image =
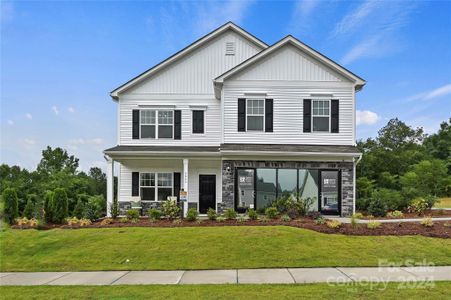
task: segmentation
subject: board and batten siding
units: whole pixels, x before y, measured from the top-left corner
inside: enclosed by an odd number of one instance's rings
[[[159,93],[164,94],[214,94],[214,90],[212,80],[245,60],[259,52],[261,48],[232,30],[227,31],[205,44],[188,55],[152,76],[149,80],[145,80],[136,86],[131,88],[130,92],[137,94]],[[235,55],[225,55],[227,42],[233,42],[235,46]]]
[[[224,128],[223,137],[224,143],[283,144],[354,145],[354,88],[352,84],[347,82],[291,81],[276,81],[263,80],[259,81],[229,81],[224,84],[223,91]],[[251,93],[256,91],[265,92],[266,96],[250,96],[253,98],[268,98],[273,99],[273,132],[254,131],[238,132],[237,123],[238,98],[251,98],[249,96],[245,96],[246,92]],[[339,99],[339,133],[312,132],[308,133],[303,133],[303,99]],[[312,97],[312,94],[329,94],[333,96]]]
[[[220,100],[217,100],[213,95],[209,96],[201,95],[180,95],[175,97],[166,95],[148,95],[146,96],[128,95],[120,98],[119,105],[120,114],[119,119],[120,140],[119,145],[156,145],[193,146],[214,146],[219,145],[221,133],[221,123]],[[135,109],[158,109],[159,105],[162,109],[181,110],[182,118],[182,135],[180,140],[168,139],[132,139],[132,111]],[[206,108],[204,118],[204,134],[192,134],[192,111],[199,107]],[[173,108],[163,108],[167,105],[175,106]]]
[[[119,193],[118,201],[131,201],[132,199],[131,193],[132,185],[132,172],[142,172],[169,173],[178,172],[183,173],[183,161],[180,159],[170,159],[134,160],[129,160],[121,161],[119,171]],[[221,160],[204,160],[190,159],[189,162],[188,189],[189,193],[188,200],[190,202],[198,202],[199,196],[199,175],[216,175],[216,202],[218,203],[222,201],[222,187]]]

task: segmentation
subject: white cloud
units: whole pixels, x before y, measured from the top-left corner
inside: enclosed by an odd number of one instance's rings
[[[36,143],[37,142],[33,139],[30,139],[26,138],[22,140],[24,144],[25,143],[27,145],[32,146],[30,145],[35,145]]]
[[[317,7],[320,3],[320,0],[301,0],[297,1],[293,10],[287,31],[291,34],[298,33],[306,34],[310,31],[308,30],[312,22],[307,22],[308,18]]]
[[[380,40],[379,42],[380,37],[376,36],[370,39],[361,41],[361,42],[356,45],[347,52],[341,60],[340,62],[345,65],[350,63],[362,57],[369,56],[372,51],[379,51],[378,44],[380,44]]]
[[[430,100],[444,96],[451,94],[451,83],[450,83],[432,90],[416,94],[411,96],[404,100],[407,102],[418,100]]]
[[[337,23],[334,30],[333,29],[332,35],[337,35],[346,34],[354,31],[358,29],[358,27],[362,25],[370,13],[376,9],[380,5],[384,3],[381,1],[364,1],[361,5],[351,12],[343,17],[341,21]]]
[[[59,113],[59,111],[57,107],[55,106],[53,106],[51,107],[52,111],[56,114],[54,115],[58,115]]]
[[[367,110],[361,111],[362,110],[357,110],[356,113],[356,124],[359,125],[371,125],[376,123],[380,118],[377,114],[377,113]]]
[[[25,115],[27,119],[32,119],[33,118],[31,114],[30,113],[26,113]]]
[[[68,107],[68,109],[67,109],[70,113],[74,113],[75,111],[76,110],[72,107]]]
[[[72,139],[68,141],[69,145],[100,145],[104,144],[104,140],[101,138],[83,139],[85,138],[79,138],[75,139]]]
[[[7,120],[8,125],[14,125],[14,121],[10,120]]]

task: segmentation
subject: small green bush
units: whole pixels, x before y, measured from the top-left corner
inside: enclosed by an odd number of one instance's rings
[[[382,217],[386,215],[388,209],[386,204],[382,199],[378,198],[373,198],[370,203],[368,207],[368,212],[372,215],[379,217]]]
[[[291,220],[291,218],[286,214],[285,214],[281,216],[281,221],[286,222],[290,222]]]
[[[328,227],[333,229],[337,229],[341,227],[342,223],[338,220],[330,220],[326,221],[327,228]]]
[[[164,216],[169,219],[174,219],[179,217],[180,215],[181,209],[178,205],[176,201],[168,200],[162,202],[162,211]]]
[[[110,212],[112,219],[116,219],[119,214],[119,205],[117,199],[115,199],[112,204],[110,208]]]
[[[254,209],[250,208],[249,210],[248,208],[247,214],[249,218],[249,219],[253,220],[257,220],[258,219],[258,215],[256,211]]]
[[[209,220],[216,220],[217,216],[216,210],[212,208],[209,208],[207,211],[207,215]]]
[[[190,208],[187,212],[186,220],[187,218],[187,220],[193,222],[191,221],[196,221],[198,217],[198,213],[197,209],[193,208]]]
[[[119,222],[122,223],[128,223],[129,221],[130,220],[126,217],[123,217],[119,219]]]
[[[140,214],[138,210],[136,209],[129,209],[131,210],[127,210],[127,218],[132,221],[137,221],[139,218]]]
[[[387,213],[387,217],[392,218],[403,218],[404,216],[404,215],[401,211],[397,210],[393,211]]]
[[[237,215],[236,211],[232,208],[230,208],[226,210],[224,214],[225,218],[229,220],[233,220],[236,219]]]
[[[322,225],[326,223],[326,219],[325,218],[321,216],[321,217],[318,218],[314,220],[314,223],[317,225]]]
[[[68,216],[68,200],[66,190],[62,188],[57,188],[54,192],[52,204],[52,221],[57,224],[62,224]]]
[[[376,190],[372,193],[372,196],[369,207],[370,206],[372,201],[376,199],[380,201],[384,202],[387,207],[388,210],[403,210],[407,208],[408,204],[407,198],[404,198],[400,192],[396,190],[384,188],[381,188]]]
[[[78,200],[75,207],[74,206],[73,216],[74,216],[79,219],[82,219],[84,217],[85,207],[85,202],[84,202],[80,199],[78,199]]]
[[[417,198],[413,200],[412,201],[408,208],[408,211],[412,213],[417,213],[415,214],[421,215],[425,212],[428,207],[428,205],[427,201],[423,198]]]
[[[246,222],[248,219],[244,216],[240,215],[242,216],[240,216],[237,218],[237,222],[242,223]]]
[[[25,207],[23,211],[23,217],[25,217],[29,219],[32,219],[34,216],[34,204],[32,200],[30,199],[28,199]]]
[[[433,221],[431,217],[425,217],[427,218],[423,218],[420,223],[422,223],[420,224],[426,227],[433,227],[434,225]]]
[[[359,212],[355,213],[351,216],[354,217],[356,219],[362,219],[363,218],[363,214]]]
[[[14,188],[6,188],[3,192],[2,196],[4,203],[4,215],[5,221],[9,223],[10,224],[14,224],[15,220],[19,215],[18,208],[18,199],[16,191]]]
[[[224,222],[225,220],[226,219],[222,216],[218,216],[216,219],[217,222]]]
[[[369,229],[373,229],[380,228],[381,226],[381,222],[377,221],[371,221],[367,223],[367,228]]]
[[[265,211],[265,215],[270,219],[275,219],[277,216],[279,212],[278,211],[276,207],[268,207]]]
[[[153,220],[160,220],[162,216],[162,211],[158,209],[152,208],[153,209],[149,209],[147,213],[150,219]]]

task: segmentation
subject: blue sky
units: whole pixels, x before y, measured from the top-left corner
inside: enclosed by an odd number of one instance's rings
[[[436,131],[440,123],[451,116],[451,1],[307,1],[286,2],[255,1],[187,2],[129,1],[37,2],[1,2],[1,162],[34,169],[46,145],[63,147],[81,159],[81,168],[85,170],[94,165],[104,167],[102,150],[116,144],[116,106],[109,96],[109,91],[169,56],[230,19],[270,45],[289,33],[366,79],[368,83],[357,95],[358,121],[357,134],[359,138],[373,136],[390,118],[398,117],[412,126],[422,126],[428,132]]]

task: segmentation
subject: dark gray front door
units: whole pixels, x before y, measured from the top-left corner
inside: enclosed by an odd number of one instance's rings
[[[199,175],[199,213],[205,214],[209,208],[216,209],[216,175]]]

